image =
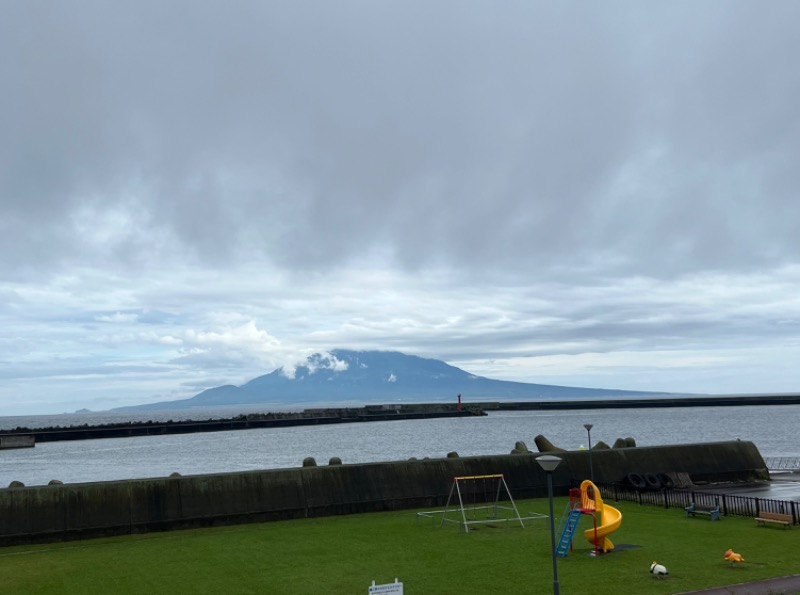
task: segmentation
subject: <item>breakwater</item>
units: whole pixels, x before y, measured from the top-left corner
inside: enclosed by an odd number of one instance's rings
[[[689,397],[679,396],[655,398],[638,398],[583,400],[576,399],[555,401],[484,402],[474,404],[485,411],[566,410],[618,409],[635,409],[689,407],[731,407],[781,405],[795,405],[800,404],[800,394],[785,394],[783,395],[745,395],[723,396],[707,396]]]
[[[514,499],[546,497],[546,478],[533,453],[446,458],[363,464],[315,466],[269,470],[103,482],[0,488],[0,545],[55,541],[237,523],[444,506],[454,476],[503,474]],[[702,444],[604,449],[592,452],[591,467],[587,451],[557,452],[562,462],[553,474],[555,494],[565,495],[569,488],[592,474],[598,482],[624,482],[630,473],[654,472],[687,476],[693,483],[750,481],[768,478],[765,462],[753,442],[728,441]]]
[[[361,407],[304,409],[304,411],[238,414],[233,417],[217,417],[205,420],[146,420],[132,421],[128,419],[112,423],[93,424],[87,423],[43,427],[30,423],[0,431],[0,438],[27,434],[37,442],[46,442],[103,438],[116,438],[227,431],[260,428],[270,428],[367,422],[372,421],[391,421],[482,416],[490,412],[600,410],[706,407],[730,407],[788,405],[800,405],[800,395],[760,395],[754,396],[670,397],[665,398],[540,401],[523,401],[505,402],[501,401],[471,402],[460,409],[456,403],[431,403],[366,405]],[[257,408],[258,404],[240,406]],[[179,414],[186,415],[189,410],[184,410]]]
[[[18,427],[0,434],[0,440],[26,436],[28,440],[38,443],[59,441],[168,435],[253,429],[382,421],[413,420],[486,415],[484,411],[474,406],[460,408],[450,404],[416,404],[412,405],[381,405],[347,408],[306,409],[298,412],[255,413],[239,415],[231,418],[196,421],[136,421],[97,425],[86,424],[77,426],[37,428]]]
[[[35,447],[35,438],[31,435],[5,435],[7,436],[0,435],[0,450],[6,449],[27,448]]]

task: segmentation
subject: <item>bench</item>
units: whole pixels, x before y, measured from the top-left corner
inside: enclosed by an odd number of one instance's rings
[[[785,526],[783,528],[791,527],[793,520],[792,516],[788,514],[784,514],[768,512],[761,512],[758,517],[755,518],[757,525],[761,525],[766,526],[767,523],[772,523]]]
[[[711,521],[720,520],[720,508],[718,503],[715,507],[710,506],[698,505],[693,502],[691,502],[689,506],[685,507],[686,516],[704,515],[709,517]]]

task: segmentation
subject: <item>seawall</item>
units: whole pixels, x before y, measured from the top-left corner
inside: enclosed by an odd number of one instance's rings
[[[391,421],[484,415],[491,411],[624,409],[635,408],[763,406],[768,405],[800,405],[800,394],[784,395],[746,395],[724,396],[601,399],[589,400],[499,401],[471,402],[462,406],[451,402],[365,405],[358,407],[337,407],[305,409],[301,411],[242,414],[232,418],[223,419],[168,421],[131,421],[91,426],[87,424],[67,427],[20,427],[0,432],[0,446],[7,437],[30,435],[36,443],[69,440],[80,440],[242,430],[250,429],[381,421]],[[259,404],[253,403],[252,408],[259,408]]]
[[[580,410],[603,409],[628,409],[690,407],[728,407],[782,405],[795,405],[800,404],[800,394],[792,394],[772,395],[735,395],[699,396],[695,397],[679,396],[652,398],[629,398],[584,400],[580,399],[501,402],[480,402],[475,404],[486,411],[499,410],[507,411],[524,410]]]
[[[6,449],[27,448],[31,448],[35,446],[35,436],[28,434],[21,434],[15,435],[0,436],[0,450]]]
[[[395,421],[487,415],[476,406],[466,406],[460,409],[450,404],[415,404],[411,405],[386,405],[343,408],[308,409],[298,412],[256,413],[225,419],[212,419],[204,421],[126,422],[93,426],[85,425],[81,426],[38,428],[19,428],[0,434],[0,441],[23,435],[38,443],[57,441],[136,437],[271,428],[348,423],[360,423],[376,421]]]
[[[418,508],[442,507],[445,503],[454,477],[503,473],[514,499],[546,497],[546,476],[535,460],[539,453],[447,458],[348,465],[336,465],[123,481],[0,488],[0,545],[46,542],[217,525]],[[765,462],[752,441],[733,441],[701,444],[592,450],[592,469],[597,482],[622,482],[630,472],[686,473],[694,482],[749,481],[768,478]],[[588,451],[553,452],[563,460],[553,475],[555,494],[566,494],[569,488],[590,475]]]

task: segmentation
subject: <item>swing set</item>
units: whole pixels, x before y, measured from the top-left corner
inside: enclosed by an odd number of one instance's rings
[[[441,527],[448,523],[458,523],[466,532],[477,529],[476,525],[486,524],[491,525],[502,522],[517,522],[524,529],[524,520],[546,518],[546,516],[530,512],[533,516],[524,517],[520,515],[504,477],[501,473],[489,475],[463,476],[454,477],[444,510],[417,512],[418,517],[433,517],[441,515]]]

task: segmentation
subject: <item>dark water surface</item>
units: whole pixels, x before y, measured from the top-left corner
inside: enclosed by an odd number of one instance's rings
[[[175,471],[183,475],[301,466],[304,457],[313,456],[319,464],[326,464],[331,457],[341,457],[343,464],[441,457],[454,450],[462,456],[508,453],[520,439],[535,451],[534,437],[541,433],[559,447],[572,450],[589,445],[584,423],[593,423],[591,442],[603,441],[610,445],[619,437],[633,437],[639,446],[661,445],[742,439],[754,442],[764,456],[800,456],[800,447],[796,435],[800,414],[800,405],[729,407],[696,407],[652,409],[496,412],[484,417],[372,422],[160,436],[39,443],[35,448],[0,451],[0,486],[6,486],[14,479],[29,485],[41,485],[55,479],[70,483],[167,476]],[[107,423],[138,418],[130,413],[104,413],[0,418],[0,429]],[[227,417],[259,410],[224,409],[143,414],[137,419],[157,421]]]

